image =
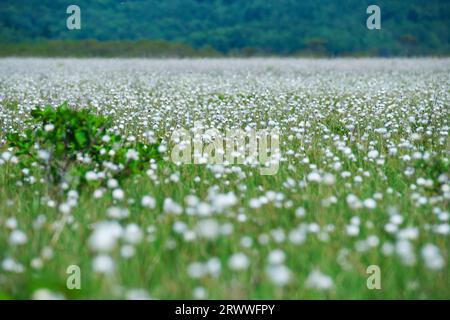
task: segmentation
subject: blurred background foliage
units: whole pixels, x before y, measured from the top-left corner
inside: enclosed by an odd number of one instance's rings
[[[81,56],[210,56],[229,55],[233,56],[274,55],[355,56],[403,56],[448,55],[450,51],[450,1],[444,0],[239,0],[74,0],[1,0],[0,5],[0,55]],[[381,30],[367,30],[366,25],[366,9],[371,3],[381,7]],[[81,7],[81,30],[68,30],[66,26],[66,9],[71,3]]]

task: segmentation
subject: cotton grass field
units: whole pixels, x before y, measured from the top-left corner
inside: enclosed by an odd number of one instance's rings
[[[30,59],[0,59],[0,299],[393,299],[450,299],[449,265],[449,169],[450,59],[347,59],[325,60],[269,59],[178,60]],[[148,170],[119,184],[100,167],[85,178],[93,183],[77,191],[64,182],[55,188],[44,175],[33,174],[33,168],[20,168],[15,150],[7,147],[7,133],[22,133],[28,128],[31,110],[37,105],[56,107],[66,101],[72,109],[91,109],[95,114],[112,117],[114,124],[110,131],[132,141],[143,139],[160,140],[161,161],[150,163]],[[176,164],[170,158],[175,143],[171,138],[174,131],[180,128],[199,133],[206,127],[220,130],[278,129],[280,149],[276,157],[279,165],[274,175],[262,175],[259,166],[249,161],[242,164]],[[74,265],[80,269],[81,289],[69,289],[67,268]],[[368,289],[368,266],[379,266],[381,289]],[[236,156],[247,156],[243,148],[236,150]],[[53,151],[36,148],[50,158]],[[107,187],[98,187],[102,179]]]

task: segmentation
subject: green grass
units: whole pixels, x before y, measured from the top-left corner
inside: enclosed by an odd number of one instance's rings
[[[352,252],[349,258],[353,267],[347,271],[342,269],[336,261],[336,253],[342,248],[352,248],[356,241],[345,236],[345,224],[352,215],[345,203],[346,190],[338,187],[310,186],[301,191],[285,195],[296,203],[307,207],[307,215],[303,218],[295,218],[294,208],[280,210],[269,204],[257,210],[249,209],[246,200],[260,195],[256,187],[276,190],[288,176],[293,176],[283,164],[275,177],[260,176],[257,170],[243,169],[255,175],[244,183],[248,190],[242,194],[236,187],[224,187],[221,181],[211,176],[205,168],[188,166],[181,170],[181,184],[155,184],[144,178],[138,178],[124,187],[129,199],[137,199],[136,204],[130,206],[130,217],[124,222],[134,222],[143,227],[154,225],[157,229],[154,241],[150,242],[145,241],[137,246],[135,256],[127,260],[121,258],[117,249],[112,255],[117,262],[116,270],[111,277],[98,275],[91,271],[90,263],[94,255],[87,246],[90,225],[104,219],[107,208],[113,204],[113,200],[108,196],[99,201],[91,198],[91,190],[84,190],[77,208],[73,212],[74,222],[66,226],[59,239],[54,245],[50,244],[54,233],[50,227],[52,222],[57,221],[61,216],[56,209],[48,208],[40,202],[40,198],[47,193],[43,185],[16,187],[10,175],[17,174],[15,167],[2,166],[0,174],[3,178],[0,188],[0,209],[2,220],[14,216],[29,237],[29,243],[23,246],[10,246],[7,242],[8,231],[2,224],[0,236],[0,251],[3,257],[10,255],[28,267],[32,259],[39,256],[43,248],[50,245],[55,256],[44,263],[42,269],[37,270],[27,267],[24,274],[1,274],[1,292],[4,298],[29,298],[34,290],[44,287],[63,293],[69,298],[116,298],[116,290],[131,288],[147,288],[152,296],[160,298],[191,298],[193,287],[202,286],[208,290],[210,298],[218,299],[249,298],[282,298],[293,299],[326,298],[386,298],[390,299],[431,298],[449,298],[448,271],[432,272],[426,270],[420,261],[413,267],[404,267],[396,256],[384,257],[378,247],[362,254]],[[206,195],[208,184],[222,185],[223,190],[231,190],[240,195],[243,207],[248,213],[249,223],[237,223],[235,213],[225,217],[219,217],[219,221],[233,223],[235,229],[231,236],[221,237],[216,242],[198,241],[186,243],[172,231],[174,216],[161,214],[164,197],[170,197],[180,203],[192,188],[200,197]],[[398,181],[393,174],[386,182],[370,179],[362,183],[358,190],[362,198],[388,188],[390,179],[395,180],[401,196],[387,195],[383,202],[395,204],[400,212],[407,213],[407,223],[413,225],[431,223],[429,216],[430,207],[415,208],[409,200],[408,181]],[[304,243],[298,246],[287,243],[277,244],[272,241],[267,245],[258,245],[257,236],[278,228],[289,229],[303,221],[316,222],[323,226],[332,222],[336,227],[328,242],[320,242],[315,235],[309,235]],[[278,288],[270,283],[265,276],[266,257],[271,249],[284,248],[288,258],[286,264],[294,273],[293,281],[283,289]],[[362,209],[361,214],[362,225],[360,239],[372,234],[379,235],[381,243],[395,240],[382,230],[386,221],[386,206],[382,205],[372,212]],[[191,279],[186,275],[186,266],[193,261],[205,261],[212,256],[220,257],[223,265],[221,275],[216,279],[208,277],[199,281]],[[304,289],[304,280],[313,266],[334,278],[335,289],[325,293]],[[227,259],[234,251],[244,251],[251,259],[251,267],[242,272],[229,271],[227,267]],[[382,271],[382,290],[367,290],[365,269],[372,264],[379,265]],[[65,269],[72,263],[81,267],[82,290],[67,290]],[[445,253],[449,240],[430,233],[423,233],[418,243],[436,242]],[[142,196],[148,194],[155,196],[158,206],[154,210],[142,208],[139,202]],[[47,222],[42,229],[34,231],[31,227],[38,214],[45,214]],[[327,208],[320,206],[320,199],[332,194],[338,198],[338,203]],[[241,249],[238,241],[245,235],[254,239],[254,249]],[[183,216],[178,218],[192,227],[199,218]],[[199,175],[207,184],[196,185],[191,181]],[[170,240],[175,240],[176,248],[169,250],[164,245]],[[420,289],[412,290],[408,287],[411,282],[417,282]],[[363,226],[369,220],[375,225],[370,230]],[[302,178],[303,171],[299,169],[297,178]]]
[[[430,100],[430,89],[405,87],[391,75],[384,75],[399,87],[367,96],[364,91],[348,94],[350,87],[337,93],[332,90],[341,80],[312,93],[282,91],[279,98],[274,91],[257,92],[253,95],[222,93],[214,87],[211,93],[191,92],[188,87],[179,87],[188,98],[184,100],[186,110],[198,108],[197,103],[213,104],[214,108],[196,110],[191,117],[208,122],[218,113],[231,121],[219,123],[224,126],[239,122],[244,117],[233,112],[252,106],[249,118],[254,121],[275,119],[281,122],[283,162],[274,176],[261,176],[259,169],[241,165],[244,176],[231,172],[218,177],[206,165],[183,165],[179,168],[167,158],[159,163],[153,180],[146,175],[131,177],[122,187],[126,195],[125,201],[114,201],[109,191],[100,199],[93,199],[94,187],[83,188],[78,201],[58,237],[53,225],[65,217],[45,203],[48,196],[56,201],[65,199],[54,194],[53,188],[37,175],[35,184],[19,183],[21,174],[17,165],[9,163],[0,164],[0,299],[30,299],[38,289],[46,288],[69,299],[103,299],[124,298],[131,289],[142,289],[155,299],[191,299],[195,288],[201,287],[207,290],[207,298],[218,299],[449,299],[450,285],[448,267],[449,235],[434,232],[435,226],[448,224],[448,220],[439,217],[433,210],[449,211],[448,198],[444,198],[442,186],[448,183],[449,166],[448,107],[448,92],[434,84],[431,88],[445,94],[437,105]],[[95,223],[108,220],[107,211],[112,205],[128,208],[131,214],[119,224],[136,223],[144,233],[143,240],[135,245],[135,255],[127,259],[121,256],[122,239],[111,253],[115,268],[113,274],[105,275],[93,271],[92,261],[97,254],[88,243]],[[183,222],[193,231],[202,217],[186,214],[185,197],[191,194],[208,203],[208,192],[214,185],[220,193],[234,192],[239,202],[225,212],[209,216],[220,224],[230,223],[233,227],[231,234],[219,236],[212,240],[198,239],[188,242],[173,227],[175,222]],[[385,229],[393,206],[404,220],[399,226],[399,231],[411,226],[418,229],[418,238],[409,240],[415,259],[415,264],[406,265],[397,251],[386,256],[382,246],[399,243],[400,232],[389,233]],[[162,92],[162,98],[154,100],[147,109],[129,105],[100,105],[99,112],[114,108],[116,123],[126,117],[122,134],[142,134],[138,118],[162,110],[167,98]],[[268,254],[280,248],[286,257],[284,264],[293,273],[289,283],[282,287],[274,284],[266,273]],[[221,272],[215,277],[208,275],[195,280],[187,274],[188,266],[195,262],[205,262],[215,256],[221,261]],[[28,108],[10,98],[0,103],[6,115],[16,115],[17,110],[23,110],[16,122],[3,119],[11,130],[23,130]],[[445,265],[436,271],[428,268],[420,251],[426,244],[436,245]],[[316,164],[321,171],[334,173],[336,181],[330,185],[309,182],[301,186],[311,171],[310,164]],[[331,290],[317,290],[308,287],[306,279],[316,269],[333,279]],[[29,238],[23,245],[10,244],[11,231],[5,224],[10,217],[17,218],[18,226]],[[186,125],[186,119],[180,116],[162,112],[166,124],[155,129],[158,136],[167,138],[174,123]],[[380,195],[375,209],[352,209],[345,200],[350,193],[362,200]],[[307,227],[314,223],[320,227],[319,233],[307,232],[304,243],[295,244],[289,240],[289,233],[300,225]],[[256,209],[251,207],[251,199],[260,197],[271,190],[284,195],[279,207],[272,201]],[[81,269],[81,290],[68,290],[66,268],[77,264]],[[381,270],[381,290],[368,290],[366,268],[377,264]],[[230,256],[238,252],[244,252],[250,260],[249,268],[239,271],[232,270],[228,264]],[[164,213],[163,204],[168,197],[185,207],[181,215]],[[9,256],[24,267],[23,273],[8,272],[1,265]],[[360,233],[354,237],[347,235],[346,228],[355,215],[360,219]],[[311,122],[306,132],[298,138],[288,139],[299,122]],[[383,165],[367,158],[370,144],[386,159]],[[413,141],[411,134],[419,127],[432,128],[432,134]],[[356,250],[369,236],[376,236],[380,242],[364,251]],[[427,160],[402,160],[403,155],[412,155],[414,151],[430,154]],[[336,139],[346,144],[355,156],[353,162],[339,150]],[[156,209],[143,208],[141,200],[147,194],[156,199]],[[389,121],[394,123],[387,138],[374,131]],[[426,125],[408,122],[409,115],[422,116],[429,120]],[[433,180],[433,187],[427,188],[416,184],[419,177]],[[46,221],[39,230],[33,227],[38,216],[46,216]],[[253,239],[251,247],[241,247],[242,237]],[[305,207],[306,215],[298,218],[295,213],[297,207]],[[34,258],[42,258],[42,268],[31,267]],[[53,257],[43,258],[44,248],[52,248]],[[169,178],[175,172],[179,173],[179,182],[170,182]],[[286,235],[284,241],[277,241],[273,231]],[[416,197],[426,197],[427,203],[418,206]],[[158,89],[142,95],[152,100]],[[398,148],[397,155],[389,155],[389,149],[394,146]],[[297,116],[292,123],[282,122],[290,116]],[[341,164],[340,170],[333,170],[333,164],[337,161]],[[413,83],[422,76],[410,74]],[[399,147],[405,140],[411,143],[409,147]],[[336,203],[324,204],[332,195]],[[411,176],[405,173],[409,167],[415,170]],[[351,174],[348,178],[340,176],[345,170]],[[344,110],[343,114],[337,112],[339,102]],[[356,176],[362,176],[362,183],[354,182]],[[348,123],[356,124],[354,129],[345,128]],[[2,129],[0,133],[0,143],[6,134]],[[288,150],[297,151],[300,155],[287,154]],[[154,226],[154,233],[146,232],[149,226]],[[447,182],[438,180],[447,173]],[[334,230],[325,232],[328,225],[334,226]],[[292,179],[294,188],[285,184]],[[240,221],[242,212],[247,221]],[[343,264],[342,254],[348,253]],[[268,242],[260,241],[266,235]],[[303,162],[308,157],[310,165]]]

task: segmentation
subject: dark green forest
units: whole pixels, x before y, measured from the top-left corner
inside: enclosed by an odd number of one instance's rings
[[[445,0],[199,0],[42,0],[1,0],[0,5],[0,56],[13,55],[134,56],[148,56],[171,55],[179,56],[244,55],[322,55],[333,56],[350,55],[363,56],[446,55],[450,54],[450,1]],[[76,3],[81,9],[81,30],[68,30],[66,26],[66,7]],[[366,9],[371,3],[381,7],[381,30],[368,30],[366,26]]]

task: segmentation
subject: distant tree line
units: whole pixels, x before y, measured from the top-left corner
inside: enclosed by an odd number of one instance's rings
[[[207,48],[195,49],[187,45],[183,44],[157,40],[143,40],[133,41],[127,40],[105,41],[92,40],[54,40],[31,42],[11,43],[1,44],[0,55],[2,57],[14,56],[19,57],[29,57],[33,56],[42,57],[144,57],[214,57],[222,56],[223,54],[211,48]]]

